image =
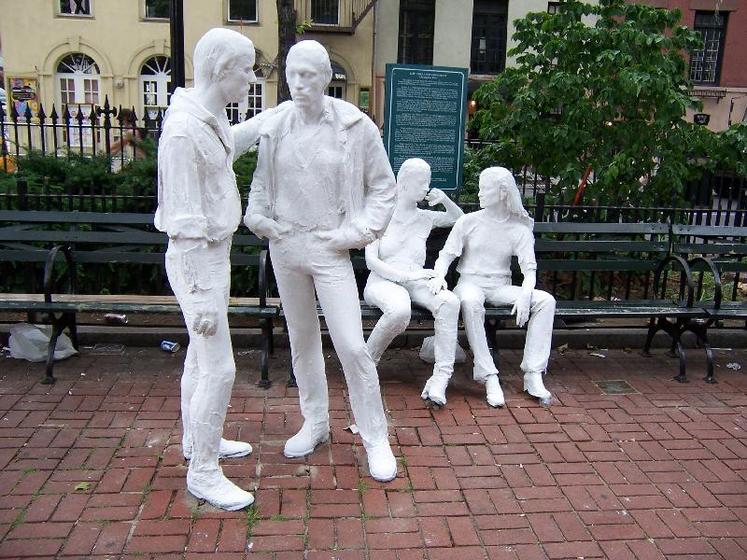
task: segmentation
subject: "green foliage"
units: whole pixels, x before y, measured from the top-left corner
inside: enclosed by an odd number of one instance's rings
[[[526,164],[543,176],[555,178],[550,196],[570,203],[587,168],[593,169],[593,181],[587,186],[585,199],[595,198],[601,203],[674,205],[684,192],[683,185],[695,177],[707,166],[697,156],[706,153],[729,154],[729,160],[744,169],[744,128],[719,135],[684,120],[686,109],[699,107],[687,77],[685,54],[700,46],[699,34],[679,25],[680,11],[670,11],[619,0],[602,0],[595,6],[576,0],[564,0],[557,13],[531,13],[515,22],[514,40],[519,44],[508,53],[516,58],[516,65],[479,89],[475,95],[480,108],[475,117],[482,138],[496,143],[482,150],[479,158],[519,169]]]

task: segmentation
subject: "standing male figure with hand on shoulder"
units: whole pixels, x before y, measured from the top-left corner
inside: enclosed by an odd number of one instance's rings
[[[286,442],[284,452],[287,457],[301,457],[312,453],[316,446],[329,438],[328,393],[315,293],[322,307],[329,332],[346,378],[352,410],[363,440],[371,476],[380,482],[394,479],[398,469],[388,441],[388,432],[376,367],[364,341],[358,292],[348,249],[361,248],[380,236],[391,218],[395,196],[395,181],[376,125],[353,105],[324,95],[332,75],[328,53],[319,42],[305,40],[291,47],[287,60],[286,75],[294,106],[268,120],[261,128],[258,164],[254,177],[244,223],[256,234],[270,239],[270,253],[289,332],[293,367],[298,385],[303,428]]]
[[[247,98],[249,83],[256,80],[253,69],[256,54],[249,38],[231,30],[216,28],[207,32],[197,43],[194,55],[194,89],[176,89],[166,114],[158,152],[158,206],[154,225],[170,237],[165,262],[168,278],[182,310],[190,339],[181,384],[181,407],[183,428],[182,453],[190,460],[186,488],[195,496],[225,510],[238,510],[251,504],[255,498],[225,477],[218,463],[219,457],[242,457],[252,452],[249,443],[226,440],[221,437],[235,375],[235,366],[227,316],[230,281],[230,252],[232,237],[241,219],[241,202],[232,166],[235,158],[256,143],[261,119],[257,117],[233,127],[229,125],[225,110],[226,104]]]

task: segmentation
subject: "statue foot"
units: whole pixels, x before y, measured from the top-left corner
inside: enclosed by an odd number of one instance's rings
[[[485,384],[486,390],[486,397],[488,404],[492,407],[503,407],[505,404],[505,398],[500,384],[498,375],[491,375],[487,377]]]
[[[304,422],[303,426],[294,436],[287,440],[284,449],[284,455],[289,458],[299,458],[311,454],[318,444],[328,441],[329,437],[329,423],[323,423],[313,424],[309,422]]]
[[[380,482],[387,482],[393,480],[397,474],[397,464],[388,442],[366,447],[367,458],[368,460],[369,472],[372,478]]]
[[[427,381],[421,394],[421,398],[439,407],[444,406],[447,402],[445,394],[449,379],[442,376],[431,376]]]
[[[542,406],[550,406],[552,399],[552,395],[545,387],[543,381],[541,372],[528,372],[524,374],[524,391],[528,392],[531,395],[539,399]]]
[[[255,501],[252,494],[242,489],[225,477],[222,472],[219,470],[209,474],[194,474],[189,470],[187,474],[187,489],[195,497],[206,501],[215,507],[229,511],[236,511],[247,507]]]
[[[249,443],[238,441],[222,439],[221,437],[218,454],[219,459],[226,458],[237,458],[249,455],[252,451],[252,447]],[[183,454],[186,460],[191,460],[192,454],[192,447],[183,445]]]

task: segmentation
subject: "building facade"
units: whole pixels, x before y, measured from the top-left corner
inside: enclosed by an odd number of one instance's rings
[[[703,103],[700,119],[708,120],[708,127],[715,131],[721,131],[736,123],[747,120],[747,3],[742,0],[644,0],[648,4],[659,8],[679,9],[683,14],[682,23],[701,34],[704,43],[703,48],[693,53],[689,62],[689,76],[695,86],[695,94]],[[694,120],[694,111],[688,111],[687,119]]]
[[[167,105],[171,71],[168,0],[23,0],[0,0],[0,34],[5,62],[4,86],[21,114],[28,105],[34,113],[40,102],[48,115],[53,104],[60,115],[67,107],[72,112],[81,107],[85,115],[107,98],[112,106],[133,107],[138,117],[145,115],[155,118]],[[192,83],[192,52],[197,41],[208,29],[220,26],[233,29],[251,38],[257,50],[257,80],[246,101],[228,108],[229,116],[239,120],[276,105],[278,32],[276,0],[184,0],[185,70],[187,87]],[[334,72],[330,93],[365,108],[372,83],[373,27],[372,0],[295,0],[300,21],[314,20],[301,38],[313,38],[324,44],[331,56]]]

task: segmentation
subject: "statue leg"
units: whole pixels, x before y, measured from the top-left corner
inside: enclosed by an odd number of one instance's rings
[[[530,305],[530,316],[527,326],[527,332],[521,368],[524,374],[524,390],[536,397],[544,404],[548,404],[552,394],[544,387],[542,377],[547,368],[551,349],[555,308],[555,298],[545,291],[535,289],[532,293]],[[488,298],[491,303],[512,305],[522,292],[522,288],[518,286],[500,286],[490,292]]]
[[[192,444],[192,434],[190,414],[189,415],[191,401],[196,389],[199,377],[196,347],[190,339],[187,349],[185,362],[181,379],[181,412],[183,429],[182,444],[183,453],[186,457],[188,450],[191,454]]]
[[[329,413],[327,379],[326,379],[319,320],[317,312],[313,278],[308,270],[303,270],[289,263],[276,251],[273,255],[273,264],[279,292],[288,329],[291,351],[292,365],[298,387],[301,413],[304,419],[304,424],[300,431],[286,442],[284,452],[287,457],[300,457],[312,453],[318,444],[328,440],[329,436]]]
[[[418,281],[407,284],[414,302],[429,309],[434,314],[434,348],[435,360],[432,377],[427,381],[421,397],[440,405],[446,404],[445,391],[453,372],[457,340],[458,320],[460,305],[459,300],[455,294],[447,290],[442,290],[435,296],[428,288],[426,281]]]
[[[484,383],[486,390],[486,400],[491,407],[499,407],[504,406],[505,400],[499,380],[498,373],[488,347],[484,324],[485,312],[484,306],[485,298],[485,292],[483,287],[462,276],[453,292],[460,298],[463,320],[468,339],[473,355],[473,378],[480,383]]]
[[[405,331],[410,321],[411,311],[411,305],[410,296],[404,287],[394,282],[379,278],[375,278],[371,275],[364,291],[364,299],[369,304],[377,307],[382,310],[383,315],[377,322],[366,343],[374,362],[378,364],[383,354],[395,337]]]
[[[363,337],[362,323],[358,293],[352,266],[347,256],[343,257],[338,254],[329,256],[330,262],[316,268],[314,279],[317,293],[336,352],[342,365],[348,388],[351,408],[366,449],[370,475],[378,481],[392,480],[397,475],[397,465],[388,442],[388,426],[383,406],[376,365],[369,352]]]

